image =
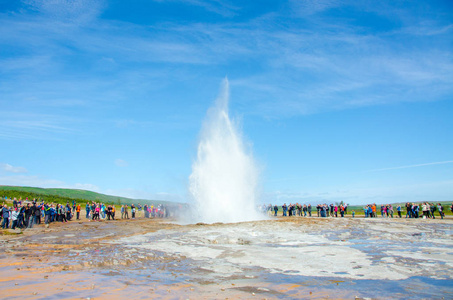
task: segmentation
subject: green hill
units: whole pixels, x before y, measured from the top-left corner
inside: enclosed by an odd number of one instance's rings
[[[169,205],[177,203],[172,202],[157,200],[134,199],[123,197],[114,196],[102,194],[90,191],[74,189],[50,188],[25,187],[13,186],[0,186],[0,196],[11,198],[34,199],[32,198],[41,199],[47,202],[62,203],[71,202],[74,200],[81,202],[93,201],[114,204],[139,204],[137,203],[146,204],[164,204]]]

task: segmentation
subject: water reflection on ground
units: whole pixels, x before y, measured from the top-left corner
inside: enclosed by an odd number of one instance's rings
[[[229,288],[280,298],[295,297],[300,293],[312,296],[316,295],[350,297],[405,298],[409,295],[413,298],[424,298],[452,296],[451,268],[453,264],[452,224],[428,222],[428,220],[336,219],[322,220],[314,219],[304,222],[266,221],[231,224],[194,225],[122,239],[120,243],[139,252],[158,251],[164,255],[169,255],[182,261],[176,271],[191,275],[183,279],[189,282],[208,282],[214,284],[222,284],[231,280],[233,285]]]

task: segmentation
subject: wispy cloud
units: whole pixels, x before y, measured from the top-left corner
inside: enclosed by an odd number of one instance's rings
[[[73,134],[79,132],[75,129],[70,127],[69,123],[75,122],[73,118],[69,117],[64,118],[57,116],[46,114],[29,113],[23,112],[4,111],[0,113],[0,118],[2,118],[2,122],[0,124],[0,137],[7,139],[21,139],[25,138],[32,139],[57,140],[66,135],[67,134]]]
[[[222,0],[154,0],[155,2],[159,2],[163,3],[168,2],[173,2],[181,4],[197,6],[203,8],[208,11],[218,14],[225,17],[231,17],[235,16],[239,8],[228,1]]]
[[[110,189],[104,190],[95,184],[87,183],[79,183],[71,184],[58,180],[45,178],[35,175],[9,175],[7,176],[0,176],[1,185],[38,187],[45,188],[59,188],[78,189],[91,191],[109,195],[125,197],[135,199],[141,199],[158,200],[180,202],[185,202],[181,195],[163,192],[158,193],[154,193],[136,189]]]
[[[26,168],[22,167],[13,166],[9,164],[5,163],[0,163],[0,170],[2,170],[6,172],[17,173],[27,173],[28,171]]]
[[[274,58],[273,63],[280,68],[286,67],[285,73],[289,75],[286,81],[279,80],[273,67],[261,74],[232,80],[232,86],[237,85],[254,90],[250,92],[251,98],[260,98],[261,111],[266,114],[305,114],[334,109],[341,109],[401,102],[428,101],[435,99],[441,99],[453,91],[453,66],[447,50],[433,50],[426,47],[422,50],[409,49],[395,41],[400,38],[396,36],[365,36],[346,27],[338,32],[318,31],[316,35],[302,31],[298,33],[274,32],[274,43],[266,48],[269,56]],[[285,55],[273,54],[273,49]],[[278,101],[267,101],[272,97]],[[310,78],[322,78],[322,80],[314,80]]]
[[[402,166],[386,168],[376,169],[370,170],[365,172],[376,172],[401,169],[413,168],[429,166],[434,165],[438,165],[449,164],[453,163],[453,159],[452,161],[447,161],[435,162],[419,164]]]
[[[40,187],[45,188],[53,188],[66,187],[65,183],[59,180],[41,178],[40,176],[32,175],[15,175],[13,176],[4,176],[0,177],[0,181],[3,185],[20,186]]]
[[[319,15],[328,9],[346,5],[338,1],[294,1],[290,3],[307,18],[305,28],[294,26],[284,12],[277,12],[238,23],[231,23],[226,20],[213,24],[198,22],[143,25],[102,19],[103,2],[80,1],[55,0],[51,1],[29,1],[30,5],[43,15],[4,16],[0,20],[0,39],[6,45],[17,45],[35,55],[5,59],[7,80],[4,87],[11,86],[14,90],[4,91],[5,96],[22,100],[34,96],[45,105],[79,105],[100,103],[106,99],[119,101],[127,98],[128,86],[139,86],[141,91],[152,88],[150,77],[142,75],[161,63],[178,64],[178,72],[163,68],[157,71],[155,87],[159,87],[159,82],[179,80],[184,81],[195,75],[189,70],[195,65],[206,70],[219,67],[227,70],[232,62],[254,63],[260,65],[259,72],[241,72],[230,77],[232,85],[236,84],[250,106],[250,111],[264,115],[308,114],[326,110],[375,105],[405,101],[425,101],[428,93],[430,100],[442,98],[453,91],[453,65],[448,47],[431,48],[429,40],[420,39],[417,47],[406,45],[405,37],[417,34],[418,22],[405,21],[401,29],[387,32],[364,33],[363,29],[340,19],[335,24]],[[99,58],[86,67],[96,71],[83,81],[77,73],[67,79],[46,78],[47,74],[58,73],[77,57],[76,52]],[[203,7],[209,11],[233,13],[241,10],[226,1],[213,1],[191,0],[185,4]],[[435,33],[442,40],[450,40],[451,25],[426,22],[423,27],[426,36]],[[63,22],[68,15],[85,25],[74,28]],[[394,10],[391,16],[405,20],[404,13]],[[373,6],[369,3],[359,6],[367,11],[373,11]],[[34,76],[14,76],[19,69]],[[17,94],[19,84],[26,90]],[[359,5],[352,2],[347,5]]]
[[[364,186],[352,184],[346,187],[339,188],[335,187],[325,187],[321,190],[311,189],[304,191],[276,191],[267,193],[263,195],[263,202],[277,204],[285,202],[288,203],[309,203],[313,204],[326,203],[333,203],[343,201],[349,204],[382,203],[393,203],[406,201],[401,199],[406,199],[411,202],[432,201],[453,201],[451,197],[451,192],[452,180],[441,180],[443,181],[426,182],[415,184],[414,183],[402,185],[387,185],[383,186],[378,184]]]
[[[120,196],[135,199],[157,200],[177,202],[185,202],[185,199],[181,195],[177,194],[170,193],[164,192],[160,192],[154,193],[136,189],[128,188],[130,189],[113,189],[107,190],[103,193],[110,195]]]
[[[129,163],[128,162],[121,159],[116,159],[114,162],[116,166],[121,167],[128,167],[129,165]]]
[[[104,1],[94,0],[25,0],[24,2],[27,4],[33,9],[51,18],[68,22],[85,23],[97,17],[104,7]]]
[[[99,187],[93,184],[85,183],[86,184],[81,183],[77,183],[69,187],[70,188],[85,190],[97,192],[99,192],[102,190]]]
[[[293,9],[298,15],[303,16],[311,15],[317,13],[322,12],[328,9],[340,6],[344,3],[337,0],[302,0],[304,1],[296,0],[291,0],[290,3]]]
[[[42,176],[34,175],[5,175],[0,177],[0,181],[2,185],[19,186],[39,187],[44,188],[59,188],[80,189],[98,192],[101,192],[101,189],[97,186],[93,184],[85,183],[81,183],[69,184],[63,181],[54,179],[44,178]]]

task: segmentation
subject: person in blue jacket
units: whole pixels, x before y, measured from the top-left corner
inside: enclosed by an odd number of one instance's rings
[[[50,211],[51,209],[47,203],[45,205],[44,203],[44,208],[45,220],[45,224],[49,224],[50,222],[51,215],[51,211]]]
[[[53,204],[50,208],[50,222],[54,222],[55,220],[56,212],[56,210]]]
[[[87,202],[86,207],[86,218],[89,219],[89,216],[91,209],[89,202]]]
[[[9,226],[10,210],[8,208],[6,204],[3,207],[2,211],[2,215],[3,219],[2,226],[3,229],[10,227]]]

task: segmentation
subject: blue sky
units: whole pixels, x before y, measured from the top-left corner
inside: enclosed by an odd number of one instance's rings
[[[230,114],[238,121],[261,169],[260,199],[267,203],[299,202],[312,203],[342,201],[353,203],[412,201],[453,201],[453,5],[451,1],[291,1],[157,0],[126,1],[68,0],[29,0],[25,1],[0,1],[0,184],[29,186],[81,188],[109,194],[140,198],[187,201],[188,183],[201,125],[207,110],[217,97],[223,78],[228,77],[230,85]]]

